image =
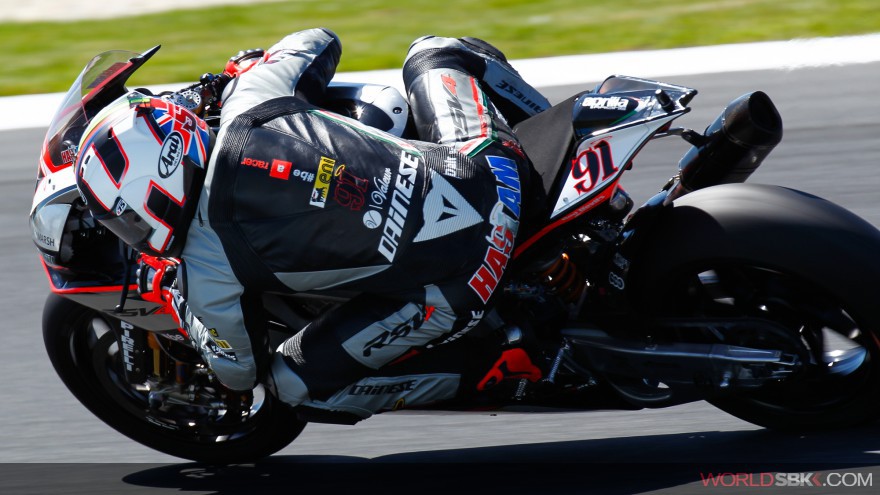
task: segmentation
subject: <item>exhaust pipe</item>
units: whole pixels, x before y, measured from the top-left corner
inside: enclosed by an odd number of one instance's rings
[[[764,92],[758,91],[741,96],[732,101],[706,130],[703,135],[686,131],[682,136],[694,146],[679,161],[680,177],[679,182],[669,195],[667,202],[690,192],[707,187],[721,184],[743,182],[749,177],[782,139],[783,129],[781,117],[771,99]]]

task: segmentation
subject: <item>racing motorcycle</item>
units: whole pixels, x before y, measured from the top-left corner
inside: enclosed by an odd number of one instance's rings
[[[516,131],[546,197],[544,209],[522,230],[515,249],[497,253],[510,263],[504,278],[495,279],[488,265],[484,275],[498,290],[479,324],[450,340],[528,345],[540,370],[517,382],[516,393],[508,395],[475,394],[430,408],[464,410],[489,407],[526,409],[659,408],[703,399],[741,419],[769,428],[796,430],[843,427],[877,419],[880,406],[880,288],[880,231],[847,210],[818,197],[784,187],[743,183],[782,139],[782,120],[769,97],[758,90],[733,100],[703,132],[671,126],[674,120],[688,112],[695,89],[633,77],[611,76],[591,91],[582,92],[519,124]],[[174,456],[212,463],[242,462],[274,454],[295,439],[309,421],[323,421],[281,403],[261,383],[250,394],[232,394],[217,381],[174,318],[163,295],[178,260],[150,257],[130,250],[91,217],[76,190],[73,165],[81,132],[98,110],[126,92],[127,80],[159,47],[141,54],[119,51],[101,53],[86,65],[55,115],[44,142],[30,218],[33,234],[51,289],[43,314],[43,335],[49,358],[68,389],[98,418],[135,441]],[[413,135],[407,102],[394,87],[371,84],[332,83],[324,107],[403,138]],[[619,183],[638,152],[653,140],[673,136],[691,144],[671,179],[638,209]],[[321,292],[262,295],[269,341],[266,352],[353,294]],[[214,126],[218,125],[221,89],[231,76],[223,72],[162,96],[186,105]]]

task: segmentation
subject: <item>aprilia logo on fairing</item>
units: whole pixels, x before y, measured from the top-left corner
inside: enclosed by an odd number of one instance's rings
[[[595,110],[611,110],[626,111],[630,100],[616,96],[612,97],[586,97],[582,103],[582,107],[589,108]]]
[[[395,189],[392,194],[391,203],[378,248],[379,252],[390,262],[394,261],[404,227],[417,175],[419,162],[418,157],[410,155],[406,151],[402,151],[397,178],[395,182]]]

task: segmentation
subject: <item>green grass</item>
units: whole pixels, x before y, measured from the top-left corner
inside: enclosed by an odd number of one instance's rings
[[[584,0],[405,0],[371,0],[349,1],[293,0],[284,2],[180,11],[122,19],[60,23],[0,23],[0,45],[3,49],[3,69],[0,73],[0,95],[64,91],[92,55],[111,49],[143,50],[160,43],[164,48],[132,78],[132,85],[195,80],[202,72],[219,72],[228,57],[242,48],[267,47],[291,31],[323,25],[337,31],[343,42],[343,58],[339,71],[400,67],[410,41],[424,34],[483,37],[497,45],[513,59],[567,54],[621,51],[880,32],[880,11],[875,0],[624,0],[606,1]]]

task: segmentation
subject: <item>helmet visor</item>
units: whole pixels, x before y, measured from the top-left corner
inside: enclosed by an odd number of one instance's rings
[[[153,231],[153,228],[146,222],[133,210],[128,209],[118,216],[111,213],[97,218],[101,223],[124,242],[128,245],[136,249],[142,244],[145,243]]]

